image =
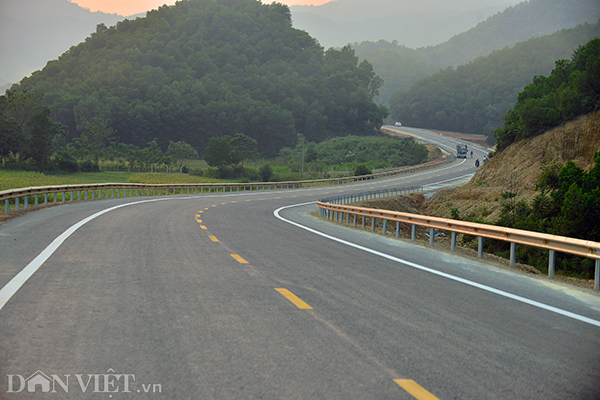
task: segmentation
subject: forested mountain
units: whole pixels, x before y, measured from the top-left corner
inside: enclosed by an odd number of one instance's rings
[[[553,33],[565,28],[572,28],[585,22],[594,23],[600,18],[600,3],[596,0],[531,0],[508,8],[494,15],[470,30],[455,36],[446,42],[425,48],[414,49],[407,47],[401,38],[392,41],[380,40],[376,42],[370,41],[354,43],[353,47],[360,58],[370,60],[376,73],[385,81],[376,102],[387,105],[392,93],[406,90],[419,79],[428,76],[442,68],[466,64],[476,58],[507,47],[513,47],[516,43],[525,41],[533,37],[539,37]]]
[[[317,6],[291,6],[294,27],[307,31],[327,48],[334,46],[341,47],[349,43],[368,40],[397,40],[410,47],[421,47],[440,43],[475,26],[489,16],[519,2],[521,0],[487,0],[483,6],[480,0],[422,0],[418,1],[406,0],[336,0]]]
[[[125,18],[114,14],[108,14],[100,12],[91,12],[67,0],[0,0],[0,80],[0,86],[4,86],[1,81],[14,83],[29,75],[34,71],[43,68],[47,61],[55,59],[73,45],[82,41],[94,31],[97,24],[102,23],[112,25]]]
[[[108,120],[117,141],[144,145],[156,137],[162,148],[172,141],[185,141],[202,152],[210,137],[242,133],[258,141],[258,150],[265,156],[274,156],[281,147],[293,145],[299,132],[309,140],[318,141],[335,136],[371,134],[380,127],[388,111],[376,105],[372,99],[381,83],[368,62],[359,63],[350,47],[324,52],[322,47],[305,32],[292,28],[289,8],[279,3],[266,5],[256,0],[189,0],[149,12],[146,18],[122,21],[109,28],[103,25],[83,43],[73,47],[43,69],[22,80],[18,89],[45,93],[44,102],[52,111],[52,119],[68,126],[71,138],[78,135],[84,125],[100,115]]]
[[[595,24],[585,24],[572,29],[565,29],[557,33],[539,38],[534,38],[518,44],[512,48],[498,50],[487,56],[479,58],[455,69],[450,67],[420,81],[413,85],[408,91],[395,94],[390,100],[390,111],[393,118],[407,125],[478,134],[483,133],[491,137],[493,130],[502,126],[502,118],[515,103],[519,92],[537,75],[544,75],[551,72],[557,60],[570,57],[574,49],[594,38],[600,36],[600,21]]]

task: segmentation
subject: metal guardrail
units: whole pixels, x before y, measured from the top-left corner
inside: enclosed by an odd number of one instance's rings
[[[383,178],[426,170],[451,162],[454,158],[449,158],[445,160],[426,163],[415,166],[405,167],[379,173],[359,176],[303,181],[244,183],[190,184],[150,184],[116,183],[69,185],[63,185],[22,188],[0,191],[0,202],[5,201],[5,214],[9,214],[12,202],[15,212],[19,210],[22,198],[23,208],[27,209],[32,201],[34,208],[40,205],[40,196],[44,196],[42,204],[58,203],[62,193],[61,203],[82,200],[121,197],[127,196],[127,190],[129,190],[129,196],[140,196],[148,196],[184,194],[184,190],[190,195],[193,188],[194,193],[206,193],[252,191],[275,189],[291,189],[344,184]]]
[[[516,244],[532,246],[549,250],[549,278],[555,278],[555,255],[557,251],[595,259],[595,279],[594,290],[600,290],[600,243],[596,242],[542,233],[497,226],[429,216],[346,205],[354,202],[385,196],[374,192],[360,194],[324,199],[317,202],[321,216],[327,219],[341,223],[346,219],[346,225],[350,225],[350,216],[353,216],[354,227],[357,227],[358,217],[361,216],[363,230],[367,218],[372,218],[371,228],[374,232],[377,219],[383,219],[383,234],[387,235],[388,220],[396,222],[396,236],[400,237],[400,223],[411,224],[412,240],[416,241],[416,227],[421,226],[429,228],[430,245],[434,246],[435,230],[447,231],[451,232],[451,251],[456,251],[457,234],[462,233],[478,237],[478,257],[483,259],[483,237],[500,240],[510,243],[510,260],[511,266],[516,266]],[[413,188],[395,189],[395,192],[411,193],[418,189]],[[395,193],[392,188],[389,193]],[[398,194],[389,194],[393,196]]]

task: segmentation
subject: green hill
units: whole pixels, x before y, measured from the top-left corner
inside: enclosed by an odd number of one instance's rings
[[[388,111],[371,101],[381,83],[368,62],[359,63],[351,48],[325,50],[305,32],[292,28],[289,7],[276,3],[267,5],[255,0],[189,0],[149,12],[145,18],[122,21],[109,28],[101,24],[91,36],[21,82],[17,89],[45,93],[44,103],[50,107],[53,119],[68,126],[70,139],[78,135],[84,125],[98,116],[107,118],[118,142],[144,145],[156,137],[163,149],[171,141],[185,141],[202,151],[211,137],[242,133],[258,141],[258,150],[265,156],[274,156],[280,148],[294,144],[298,133],[303,133],[308,140],[319,141],[331,137],[349,135],[369,135],[380,127]]]

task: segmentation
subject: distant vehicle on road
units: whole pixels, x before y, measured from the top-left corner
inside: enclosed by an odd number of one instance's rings
[[[467,158],[468,151],[467,150],[467,145],[465,144],[458,144],[457,147],[457,158]]]
[[[395,126],[402,126],[401,122],[395,122]]]

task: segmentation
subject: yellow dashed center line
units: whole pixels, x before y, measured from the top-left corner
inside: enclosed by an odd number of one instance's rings
[[[312,309],[312,307],[310,306],[291,292],[287,289],[283,288],[275,288],[276,292],[277,291],[285,297],[294,304],[300,309]]]
[[[219,240],[214,236],[210,235],[209,237],[211,240],[211,241],[215,242],[219,242]]]
[[[419,400],[439,400],[439,398],[433,395],[422,387],[417,383],[413,380],[407,379],[394,379],[395,384],[396,383],[414,397]]]
[[[232,257],[240,263],[243,264],[248,264],[248,261],[247,261],[241,257],[237,254],[230,254]]]
[[[207,227],[203,225],[200,225],[201,229],[203,230],[207,230]]]

